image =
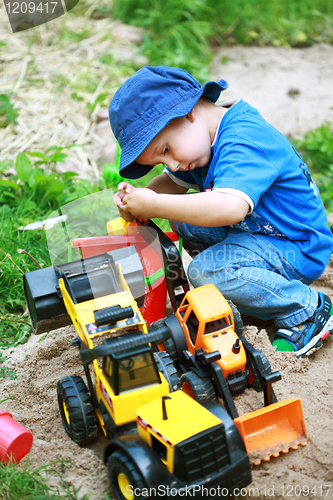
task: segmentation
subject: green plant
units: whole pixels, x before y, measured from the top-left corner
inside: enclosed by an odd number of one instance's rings
[[[148,58],[150,64],[158,65],[163,64],[181,67],[196,75],[199,80],[207,79],[208,74],[207,69],[210,62],[213,49],[216,45],[231,44],[245,44],[285,46],[306,46],[318,42],[333,43],[333,4],[324,0],[246,0],[236,0],[229,2],[222,0],[148,0],[114,0],[111,15],[115,15],[125,23],[139,26],[145,29],[141,50]],[[107,6],[103,5],[103,15],[106,15]]]
[[[15,111],[10,99],[12,97],[5,94],[0,94],[0,128],[4,128],[8,126],[9,124],[14,123],[15,123],[17,116],[18,118],[18,113]]]
[[[0,464],[0,482],[1,486],[0,493],[0,500],[46,500],[50,498],[57,500],[89,500],[89,494],[80,495],[80,489],[66,483],[59,472],[55,470],[55,466],[59,464],[62,473],[68,464],[64,462],[56,462],[39,467],[34,469],[28,461],[22,468],[12,463],[6,465]],[[61,488],[48,486],[47,481],[50,477],[58,477],[62,486]]]
[[[145,28],[141,50],[148,58],[151,65],[167,65],[181,67],[200,76],[203,80],[208,76],[207,64],[211,58],[211,52],[208,39],[211,35],[211,24],[208,20],[213,13],[211,8],[205,0],[170,0],[162,2],[161,0],[127,0],[123,1],[115,0],[113,10],[114,14],[124,22]]]
[[[2,319],[9,313],[22,314],[25,309],[25,299],[22,281],[23,273],[37,269],[37,263],[42,266],[47,266],[51,264],[44,231],[39,229],[33,230],[23,230],[27,225],[47,218],[50,213],[69,202],[105,188],[106,184],[103,178],[98,185],[90,181],[78,178],[77,174],[70,172],[59,173],[56,169],[57,162],[63,162],[67,155],[64,151],[72,146],[65,148],[54,146],[43,153],[39,152],[21,153],[17,155],[15,163],[8,161],[0,163],[0,262],[0,312]],[[19,327],[10,322],[7,317],[7,322],[1,321],[0,326],[0,339],[6,331],[10,331],[15,343],[19,336],[24,334],[18,332]],[[18,249],[24,249],[24,253],[18,253]],[[35,263],[27,254],[35,258]],[[12,174],[13,166],[16,171]]]
[[[302,140],[298,141],[293,141],[296,148],[308,166],[319,189],[327,212],[333,212],[333,126],[327,123],[306,134]]]
[[[73,147],[73,145],[65,147],[54,146],[46,150],[45,153],[35,152],[19,153],[16,158],[15,165],[16,174],[0,179],[0,186],[5,188],[0,195],[0,202],[11,207],[20,205],[23,194],[28,202],[28,213],[33,205],[40,212],[47,210],[56,208],[72,200],[90,193],[94,188],[93,183],[83,179],[79,179],[77,174],[73,172],[67,172],[61,173],[56,170],[56,164],[64,161],[68,155],[62,151]],[[31,161],[30,157],[36,160]]]
[[[0,352],[0,380],[5,377],[7,376],[12,380],[16,378],[16,376],[14,372],[7,367],[5,367],[1,366],[2,363],[8,359],[8,357],[3,355],[4,354]]]

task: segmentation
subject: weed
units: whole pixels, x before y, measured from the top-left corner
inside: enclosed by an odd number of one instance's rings
[[[327,212],[333,212],[333,126],[327,123],[323,125],[305,135],[303,140],[299,141],[294,141],[295,146],[307,164],[320,191]]]
[[[15,373],[7,367],[5,367],[1,366],[2,363],[8,359],[8,357],[3,355],[4,354],[0,352],[0,380],[5,377],[7,376],[12,380],[14,380],[16,377]]]
[[[0,464],[0,481],[1,485],[0,496],[0,500],[34,500],[37,498],[40,500],[46,500],[50,498],[57,500],[88,500],[90,495],[84,494],[83,497],[80,493],[80,489],[68,484],[55,469],[55,466],[59,466],[62,473],[68,467],[68,463],[63,461],[49,464],[34,469],[28,461],[22,468],[12,463],[6,465]],[[61,484],[61,488],[48,486],[47,481],[50,477],[58,477]]]
[[[0,128],[4,128],[8,126],[10,124],[15,123],[16,119],[18,116],[18,114],[14,109],[13,105],[10,100],[11,96],[7,96],[6,94],[0,94]]]

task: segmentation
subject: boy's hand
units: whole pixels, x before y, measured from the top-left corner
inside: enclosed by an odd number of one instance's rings
[[[155,217],[154,208],[154,204],[158,196],[159,195],[150,189],[146,188],[136,188],[123,196],[122,201],[122,210],[134,217],[144,219],[149,219]]]
[[[118,190],[119,191],[114,194],[113,199],[114,204],[118,207],[119,213],[122,218],[128,222],[135,222],[136,218],[132,214],[131,215],[127,209],[124,209],[123,202],[123,198],[128,194],[136,189],[138,189],[126,182],[121,182],[118,186]]]

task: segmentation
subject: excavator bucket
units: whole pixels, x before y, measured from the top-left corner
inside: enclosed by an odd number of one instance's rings
[[[269,461],[271,456],[276,457],[281,453],[286,453],[291,449],[295,449],[300,445],[305,446],[308,438],[301,399],[287,399],[280,402],[275,403],[240,417],[235,418],[234,421],[244,441],[251,463],[258,465],[263,461]]]

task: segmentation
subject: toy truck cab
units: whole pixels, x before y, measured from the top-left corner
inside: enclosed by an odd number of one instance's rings
[[[124,436],[114,439],[106,450],[106,459],[109,475],[118,500],[143,498],[139,493],[129,497],[130,491],[146,491],[149,498],[157,498],[155,491],[166,491],[168,486],[172,491],[172,496],[176,498],[183,496],[186,490],[190,496],[202,498],[202,488],[215,488],[219,486],[230,495],[233,488],[247,486],[251,481],[251,471],[244,444],[231,418],[219,405],[211,403],[206,407],[196,402],[182,391],[175,391],[166,397],[160,398],[145,405],[137,410],[137,424],[138,434]]]
[[[245,350],[235,331],[234,319],[233,312],[230,305],[227,301],[214,285],[207,285],[193,289],[187,292],[175,314],[181,326],[186,338],[187,349],[193,356],[199,348],[210,353],[218,351],[224,355],[216,361],[220,366],[226,379],[236,376],[240,376],[245,373],[247,360]]]
[[[149,345],[146,344],[143,346],[119,352],[113,352],[103,357],[103,364],[102,369],[95,381],[95,385],[94,392],[96,396],[98,407],[98,414],[102,414],[102,420],[109,429],[124,424],[135,421],[137,408],[150,401],[168,395],[170,391],[169,383],[159,371],[155,358]],[[112,339],[106,339],[104,343],[106,348],[112,348]]]
[[[76,338],[72,343],[78,347],[87,380],[88,390],[81,376],[70,376],[59,380],[57,384],[58,402],[62,419],[66,432],[77,444],[84,445],[93,441],[97,436],[97,423],[109,439],[124,426],[131,428],[135,422],[137,408],[148,402],[167,395],[180,387],[179,378],[171,360],[165,352],[153,352],[150,345],[165,340],[168,331],[142,333],[137,330],[117,337],[107,338],[93,348],[87,348],[81,338]]]

